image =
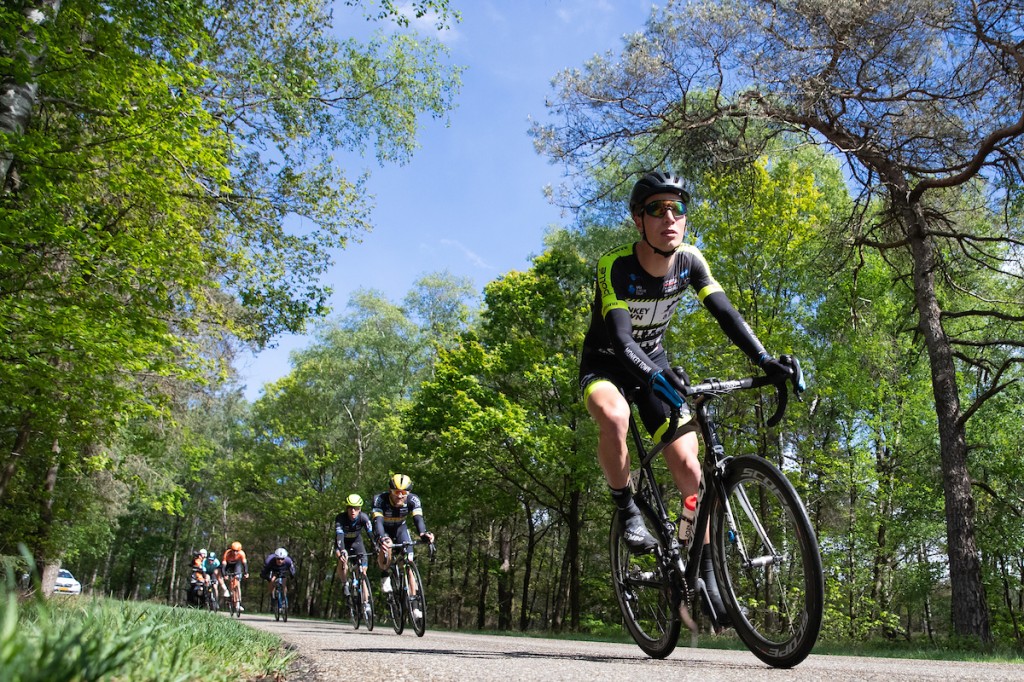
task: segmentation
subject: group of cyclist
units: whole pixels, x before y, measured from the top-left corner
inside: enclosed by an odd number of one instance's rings
[[[358,493],[352,493],[346,498],[344,511],[335,517],[335,554],[338,560],[336,575],[342,580],[345,596],[349,595],[350,588],[348,576],[350,557],[358,562],[358,569],[366,576],[368,564],[368,553],[362,537],[367,536],[375,549],[377,566],[381,571],[381,591],[388,594],[392,588],[387,572],[395,545],[403,547],[411,560],[414,554],[407,519],[411,518],[420,540],[432,544],[435,536],[427,530],[420,498],[411,491],[411,479],[406,474],[396,473],[390,476],[388,489],[374,496],[370,515],[362,511],[363,499]]]
[[[196,595],[202,590],[212,590],[215,599],[222,595],[226,598],[232,599],[240,612],[245,610],[241,604],[240,581],[249,577],[249,567],[246,554],[240,542],[235,540],[224,552],[221,559],[204,548],[193,554],[189,570],[190,602],[196,603]],[[268,583],[268,592],[272,593],[275,577],[280,574],[294,577],[296,568],[286,549],[282,547],[277,549],[266,557],[260,575]]]
[[[345,510],[336,515],[334,548],[337,561],[336,575],[343,581],[345,596],[349,595],[349,560],[352,556],[365,577],[368,564],[368,553],[362,537],[368,537],[376,555],[376,561],[382,576],[381,592],[387,593],[392,590],[387,572],[395,545],[403,547],[411,560],[414,554],[407,519],[411,518],[420,540],[432,544],[435,536],[427,530],[420,498],[411,492],[412,482],[408,475],[397,473],[390,475],[388,489],[374,496],[370,515],[362,511],[363,499],[358,493],[351,493],[345,500]],[[197,595],[201,589],[214,591],[214,596],[232,597],[242,612],[240,592],[232,594],[229,582],[237,591],[240,580],[249,577],[248,560],[240,542],[234,541],[220,559],[203,548],[193,554],[189,570],[190,602],[199,605]],[[267,582],[268,593],[273,594],[275,579],[278,575],[295,576],[296,566],[283,546],[267,556],[259,576]],[[287,582],[284,587],[287,594]]]

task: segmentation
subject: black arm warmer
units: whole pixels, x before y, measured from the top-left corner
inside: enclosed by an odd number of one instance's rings
[[[708,311],[713,315],[729,339],[755,363],[759,365],[762,359],[768,355],[764,347],[738,312],[733,306],[724,292],[715,292],[708,295],[703,302]]]
[[[632,373],[640,379],[645,386],[649,384],[653,375],[661,370],[647,355],[640,347],[632,337],[632,324],[628,310],[619,308],[610,310],[605,317],[605,323],[607,327],[610,339],[616,355]]]

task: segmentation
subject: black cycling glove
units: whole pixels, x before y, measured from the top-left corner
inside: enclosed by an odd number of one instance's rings
[[[792,369],[777,359],[771,356],[765,356],[759,363],[760,367],[770,379],[777,383],[789,378],[793,373]]]

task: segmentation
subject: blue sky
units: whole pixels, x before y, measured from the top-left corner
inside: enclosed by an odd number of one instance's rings
[[[551,79],[564,68],[578,68],[596,54],[621,51],[623,36],[641,30],[652,8],[650,0],[451,0],[451,5],[462,13],[462,20],[443,35],[453,62],[464,66],[463,85],[448,125],[427,118],[419,135],[420,147],[407,165],[379,168],[368,158],[364,165],[373,172],[369,190],[377,196],[373,231],[336,254],[335,265],[325,279],[335,290],[330,302],[335,315],[343,314],[351,294],[358,289],[376,289],[395,302],[400,302],[417,279],[426,273],[444,271],[471,279],[478,292],[488,282],[509,271],[527,269],[530,257],[541,252],[545,230],[569,220],[544,197],[543,187],[561,182],[560,170],[535,152],[528,131],[530,120],[550,121],[543,102],[552,94]],[[309,335],[289,335],[275,339],[276,346],[257,355],[242,353],[236,363],[248,400],[259,398],[264,385],[290,372],[289,354],[310,344]]]

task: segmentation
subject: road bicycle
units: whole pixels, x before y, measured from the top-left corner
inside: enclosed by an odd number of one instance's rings
[[[219,611],[219,603],[218,586],[215,576],[209,575],[208,582],[205,592],[206,592],[206,606],[210,611],[215,612]]]
[[[227,582],[228,592],[229,615],[240,619],[242,611],[241,604],[241,590],[240,585],[241,581],[238,574],[233,573],[229,575]]]
[[[393,543],[391,553],[392,558],[388,571],[392,591],[384,593],[395,634],[403,634],[406,616],[416,635],[422,637],[426,628],[426,606],[425,591],[419,570],[414,558],[409,558],[409,550],[417,543],[411,542]],[[434,543],[428,543],[430,556],[432,560],[436,552]],[[415,585],[415,591],[411,586]]]
[[[729,380],[711,379],[685,388],[683,395],[697,424],[705,447],[691,542],[687,548],[678,538],[677,527],[670,518],[651,463],[680,427],[680,410],[672,411],[669,436],[648,449],[631,411],[630,429],[641,466],[633,476],[634,498],[658,544],[652,553],[634,556],[627,547],[618,513],[613,515],[610,537],[612,577],[615,593],[628,631],[643,651],[655,658],[664,658],[674,650],[683,623],[691,630],[691,642],[696,643],[697,626],[689,611],[699,602],[710,618],[714,631],[721,632],[724,618],[714,611],[699,572],[701,552],[708,547],[727,617],[746,646],[765,663],[778,668],[791,668],[806,658],[818,638],[823,614],[824,581],[817,539],[805,508],[792,484],[777,466],[757,455],[728,456],[719,436],[714,401],[736,391],[775,385],[778,406],[766,425],[777,426],[785,412],[789,396],[785,378],[776,382],[765,376]],[[784,355],[779,359],[794,370],[791,379],[796,396],[803,390],[803,379],[797,359]],[[702,544],[707,530],[711,544]]]
[[[288,603],[287,594],[285,586],[286,576],[282,573],[277,573],[273,576],[274,586],[272,593],[271,606],[276,621],[282,620],[287,623],[288,617]]]
[[[363,562],[365,554],[360,553],[349,558],[349,571],[352,576],[349,582],[349,594],[347,599],[351,617],[355,629],[359,628],[361,623],[365,622],[368,631],[372,631],[374,626],[374,606],[371,586],[363,570]]]

